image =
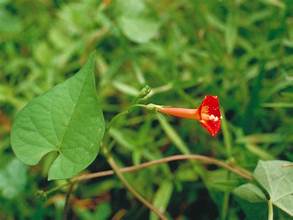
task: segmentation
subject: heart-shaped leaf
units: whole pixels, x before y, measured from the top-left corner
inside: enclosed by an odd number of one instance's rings
[[[252,203],[266,202],[266,198],[265,195],[260,188],[253,184],[249,183],[246,184],[244,184],[238,187],[234,190],[234,194],[235,194],[239,197]]]
[[[254,177],[260,184],[268,193],[273,204],[281,209],[293,217],[293,168],[291,162],[278,160],[274,160],[272,161],[259,161],[259,162],[254,172]]]
[[[95,67],[95,56],[92,54],[87,62],[81,70],[74,76],[53,88],[46,93],[34,99],[17,114],[12,130],[11,139],[12,147],[17,157],[26,164],[31,165],[37,164],[43,156],[50,152],[58,152],[58,156],[51,165],[49,172],[48,179],[63,179],[72,177],[85,168],[94,160],[98,153],[102,138],[104,134],[105,126],[103,115],[97,99],[94,73]]]

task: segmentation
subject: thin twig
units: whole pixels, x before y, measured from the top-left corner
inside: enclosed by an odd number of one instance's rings
[[[74,182],[70,182],[69,188],[65,198],[65,202],[63,214],[63,220],[67,220],[70,204],[70,200],[71,194],[73,190],[74,184]]]
[[[118,177],[124,185],[133,195],[133,196],[147,207],[153,212],[162,220],[167,220],[163,213],[162,213],[155,207],[142,196],[133,188],[125,178],[122,173],[120,169],[114,160],[111,156],[112,155],[107,155],[107,160],[109,164],[112,168]]]
[[[126,167],[124,168],[120,168],[120,172],[125,173],[132,172],[149,167],[154,165],[171,162],[173,161],[186,160],[194,160],[199,161],[206,164],[213,164],[226,169],[240,176],[245,179],[250,180],[252,180],[252,174],[248,171],[242,168],[236,166],[230,165],[224,162],[210,157],[200,155],[196,155],[195,154],[191,155],[176,155],[155,160],[143,163],[138,165]],[[96,178],[113,175],[114,174],[113,170],[108,170],[106,171],[102,171],[94,173],[86,174],[77,177],[72,180],[74,181],[82,181],[91,179]]]
[[[134,172],[151,166],[174,161],[187,160],[193,160],[201,162],[205,164],[213,164],[228,170],[247,180],[251,180],[253,179],[252,174],[248,171],[242,168],[235,165],[231,165],[226,163],[226,162],[219,160],[206,156],[192,154],[190,155],[175,155],[147,162],[137,165],[121,168],[120,167],[120,172],[125,173]],[[71,180],[71,182],[77,182],[84,181],[96,178],[104,177],[114,175],[114,171],[112,170],[108,170],[104,171],[101,171],[93,173],[85,174],[76,177]],[[47,195],[55,191],[68,185],[68,183],[55,187],[50,190],[46,192]]]

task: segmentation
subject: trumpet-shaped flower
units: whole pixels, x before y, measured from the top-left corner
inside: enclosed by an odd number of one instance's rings
[[[216,135],[219,131],[221,127],[221,113],[220,113],[218,97],[216,96],[205,96],[205,97],[201,104],[199,108],[191,109],[182,108],[166,107],[162,106],[158,108],[158,111],[165,114],[177,117],[182,118],[197,120],[198,120],[203,127],[212,135],[210,136],[216,136]]]

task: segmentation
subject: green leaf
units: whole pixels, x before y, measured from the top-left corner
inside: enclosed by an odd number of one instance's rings
[[[229,174],[229,171],[220,169],[218,170],[210,171],[206,171],[205,174],[205,180],[204,178],[205,183],[209,189],[213,189],[222,192],[231,192],[235,187],[239,185],[239,181],[238,177],[232,174]]]
[[[233,51],[235,46],[237,35],[237,28],[235,23],[235,19],[236,19],[234,14],[232,13],[231,12],[228,16],[227,25],[226,23],[225,31],[225,35],[226,47],[229,54],[231,54]]]
[[[293,108],[293,103],[289,102],[288,103],[286,102],[277,102],[273,103],[266,103],[262,104],[263,107],[268,108]]]
[[[113,81],[112,84],[115,88],[124,94],[125,94],[136,97],[137,96],[139,95],[139,91],[137,89],[126,84],[118,81]]]
[[[11,15],[11,14],[4,10],[0,10],[0,33],[13,33],[20,32],[21,30],[21,21],[19,18],[19,17]]]
[[[248,201],[252,203],[265,202],[266,200],[265,194],[264,194],[260,188],[253,184],[249,183],[245,184],[244,184],[238,187],[234,190],[234,194],[243,199]]]
[[[285,5],[282,1],[278,0],[263,0],[261,1],[267,4],[275,6],[281,8],[285,8]]]
[[[237,139],[237,143],[248,143],[252,144],[261,143],[279,143],[283,141],[283,136],[278,133],[264,133],[260,134],[254,134],[241,137]]]
[[[192,182],[196,181],[199,177],[198,173],[196,173],[190,164],[184,164],[184,163],[180,165],[176,171],[175,175],[177,180],[182,181],[188,181]]]
[[[6,198],[11,199],[15,197],[21,192],[24,190],[27,179],[26,173],[26,169],[25,165],[18,160],[14,159],[8,163],[1,171],[0,169],[0,191],[2,196]]]
[[[119,27],[124,35],[130,40],[137,43],[146,43],[156,36],[158,33],[159,27],[159,23],[155,17],[154,19],[154,13],[152,9],[146,4],[144,0],[129,0],[127,1],[121,0],[116,1],[117,15],[118,13],[117,19]]]
[[[207,12],[205,13],[205,17],[207,24],[208,24],[213,27],[221,31],[225,30],[225,24],[223,24],[217,16],[209,12]]]
[[[182,140],[178,134],[174,129],[169,123],[166,119],[165,117],[160,114],[157,114],[157,117],[163,129],[167,135],[172,141],[178,149],[182,154],[189,154],[190,152],[187,146],[183,140]]]
[[[128,1],[122,0],[117,0],[116,3],[117,8],[121,15],[122,14],[130,16],[139,16],[144,13],[147,9],[144,0],[138,0],[140,1],[134,0],[126,0]]]
[[[247,201],[240,199],[237,198],[236,200],[239,205],[244,212],[246,217],[245,220],[264,220],[268,219],[267,214],[268,213],[267,208],[267,204],[265,203],[251,203]]]
[[[110,218],[111,214],[111,207],[109,203],[103,203],[99,205],[98,205],[94,213],[94,216],[90,219],[93,219],[106,220]]]
[[[53,88],[46,93],[34,99],[18,113],[13,125],[11,139],[12,147],[17,157],[26,164],[30,165],[34,165],[38,163],[42,157],[50,152],[58,152],[58,155],[50,167],[48,179],[63,179],[72,177],[85,168],[96,158],[104,133],[105,127],[103,115],[97,99],[94,74],[95,66],[95,56],[92,54],[87,62],[81,70],[74,76]]]
[[[158,190],[155,195],[153,203],[155,207],[156,207],[162,212],[164,212],[166,209],[171,197],[173,190],[173,183],[167,180],[163,182],[162,182]],[[150,220],[156,220],[159,218],[153,213],[151,213],[150,218]]]
[[[271,199],[273,204],[281,209],[293,217],[293,168],[291,162],[278,160],[274,160],[272,161],[259,161],[259,162],[254,172],[254,177],[260,184],[268,193]]]
[[[124,15],[120,17],[118,22],[121,29],[123,33],[128,39],[137,43],[146,43],[156,36],[158,32],[159,28],[159,23],[152,19],[145,17],[132,17],[124,16]]]
[[[255,144],[247,143],[246,142],[245,146],[248,151],[256,155],[261,159],[268,160],[273,160],[274,158],[269,152]]]

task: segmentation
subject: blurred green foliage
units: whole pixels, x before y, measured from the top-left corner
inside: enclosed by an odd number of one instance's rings
[[[60,0],[0,0],[0,219],[62,219],[65,191],[59,191],[45,198],[36,196],[39,190],[46,190],[63,183],[63,181],[46,181],[48,169],[54,155],[49,155],[37,166],[27,168],[15,159],[10,146],[9,135],[14,116],[29,100],[53,87],[78,71],[92,50],[97,50],[97,71],[98,91],[107,121],[115,115],[128,107],[146,84],[152,87],[152,91],[143,102],[188,107],[197,106],[205,94],[218,95],[225,115],[221,134],[214,140],[192,121],[164,118],[139,109],[124,117],[109,131],[114,142],[113,150],[116,160],[124,166],[179,153],[192,153],[208,155],[225,160],[230,160],[253,171],[258,160],[280,159],[292,161],[293,125],[292,111],[293,83],[293,0],[260,0],[254,1],[236,0],[208,1],[192,0],[103,0],[66,1]],[[158,166],[126,175],[129,181],[147,198],[167,211],[170,219],[242,219],[245,211],[248,219],[263,208],[246,204],[229,193],[244,181],[226,171],[212,167],[197,166],[187,161]],[[114,176],[90,181],[76,186],[72,202],[72,218],[83,219],[140,219],[156,219],[148,214],[148,210],[132,197]],[[98,157],[88,170],[92,172],[109,168],[103,157]],[[276,213],[278,219],[287,219],[282,214]],[[266,213],[259,212],[259,218],[266,218]]]

